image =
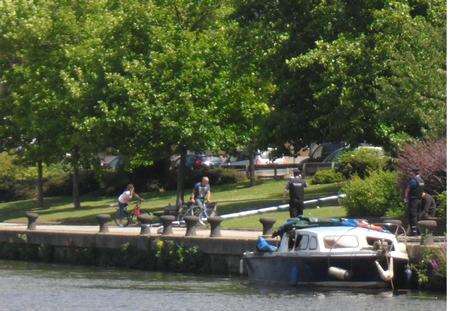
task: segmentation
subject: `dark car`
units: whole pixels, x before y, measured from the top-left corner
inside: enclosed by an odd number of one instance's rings
[[[338,143],[330,142],[325,142],[327,143],[315,144],[311,145],[310,150],[309,157],[309,161],[314,162],[321,162],[328,156],[332,154],[336,151],[345,147],[347,145],[343,142],[336,142]]]
[[[201,156],[197,156],[195,160],[193,165],[194,169],[207,168],[211,168],[220,167],[224,162],[224,160],[220,157],[216,156],[212,156],[200,155]]]

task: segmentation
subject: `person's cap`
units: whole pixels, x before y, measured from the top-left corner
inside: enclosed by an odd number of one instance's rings
[[[300,170],[298,168],[294,168],[293,170],[293,174],[295,175],[299,175],[300,174]]]
[[[414,172],[419,172],[420,170],[418,166],[414,166],[410,169]]]

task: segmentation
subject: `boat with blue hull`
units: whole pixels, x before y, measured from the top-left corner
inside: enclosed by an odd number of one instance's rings
[[[250,280],[257,282],[291,285],[312,286],[325,286],[378,287],[395,286],[396,283],[405,281],[408,268],[408,257],[405,244],[398,242],[396,236],[383,228],[364,224],[364,228],[358,225],[348,225],[348,222],[340,222],[321,224],[312,222],[312,225],[298,226],[288,226],[280,230],[281,239],[278,248],[267,251],[245,252],[243,256],[243,263]]]

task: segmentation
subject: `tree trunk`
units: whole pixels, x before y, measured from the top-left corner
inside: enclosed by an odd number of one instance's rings
[[[38,175],[37,178],[37,195],[38,207],[43,209],[44,205],[43,186],[43,166],[42,161],[38,161],[37,164]]]
[[[184,145],[181,149],[180,160],[178,168],[177,181],[177,189],[176,206],[179,207],[184,203],[184,182],[185,176],[186,162],[187,150],[185,146]]]
[[[79,152],[79,148],[75,147],[73,151],[72,158],[72,163],[73,175],[72,177],[73,189],[72,193],[74,206],[76,209],[81,208],[80,200],[79,187],[79,156],[80,158]]]
[[[250,182],[250,186],[254,186],[255,184],[255,163],[254,159],[255,157],[255,153],[256,152],[252,151],[248,154],[250,154],[249,159],[249,172]]]

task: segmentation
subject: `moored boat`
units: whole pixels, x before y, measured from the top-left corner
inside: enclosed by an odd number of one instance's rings
[[[404,281],[408,263],[408,257],[405,244],[398,242],[395,235],[381,227],[369,225],[361,221],[337,220],[326,222],[315,221],[307,218],[301,218],[303,225],[296,226],[289,223],[280,229],[281,240],[275,251],[266,251],[246,252],[243,256],[243,262],[250,280],[258,282],[309,286],[345,286],[368,287],[381,287],[392,286],[396,283]]]

